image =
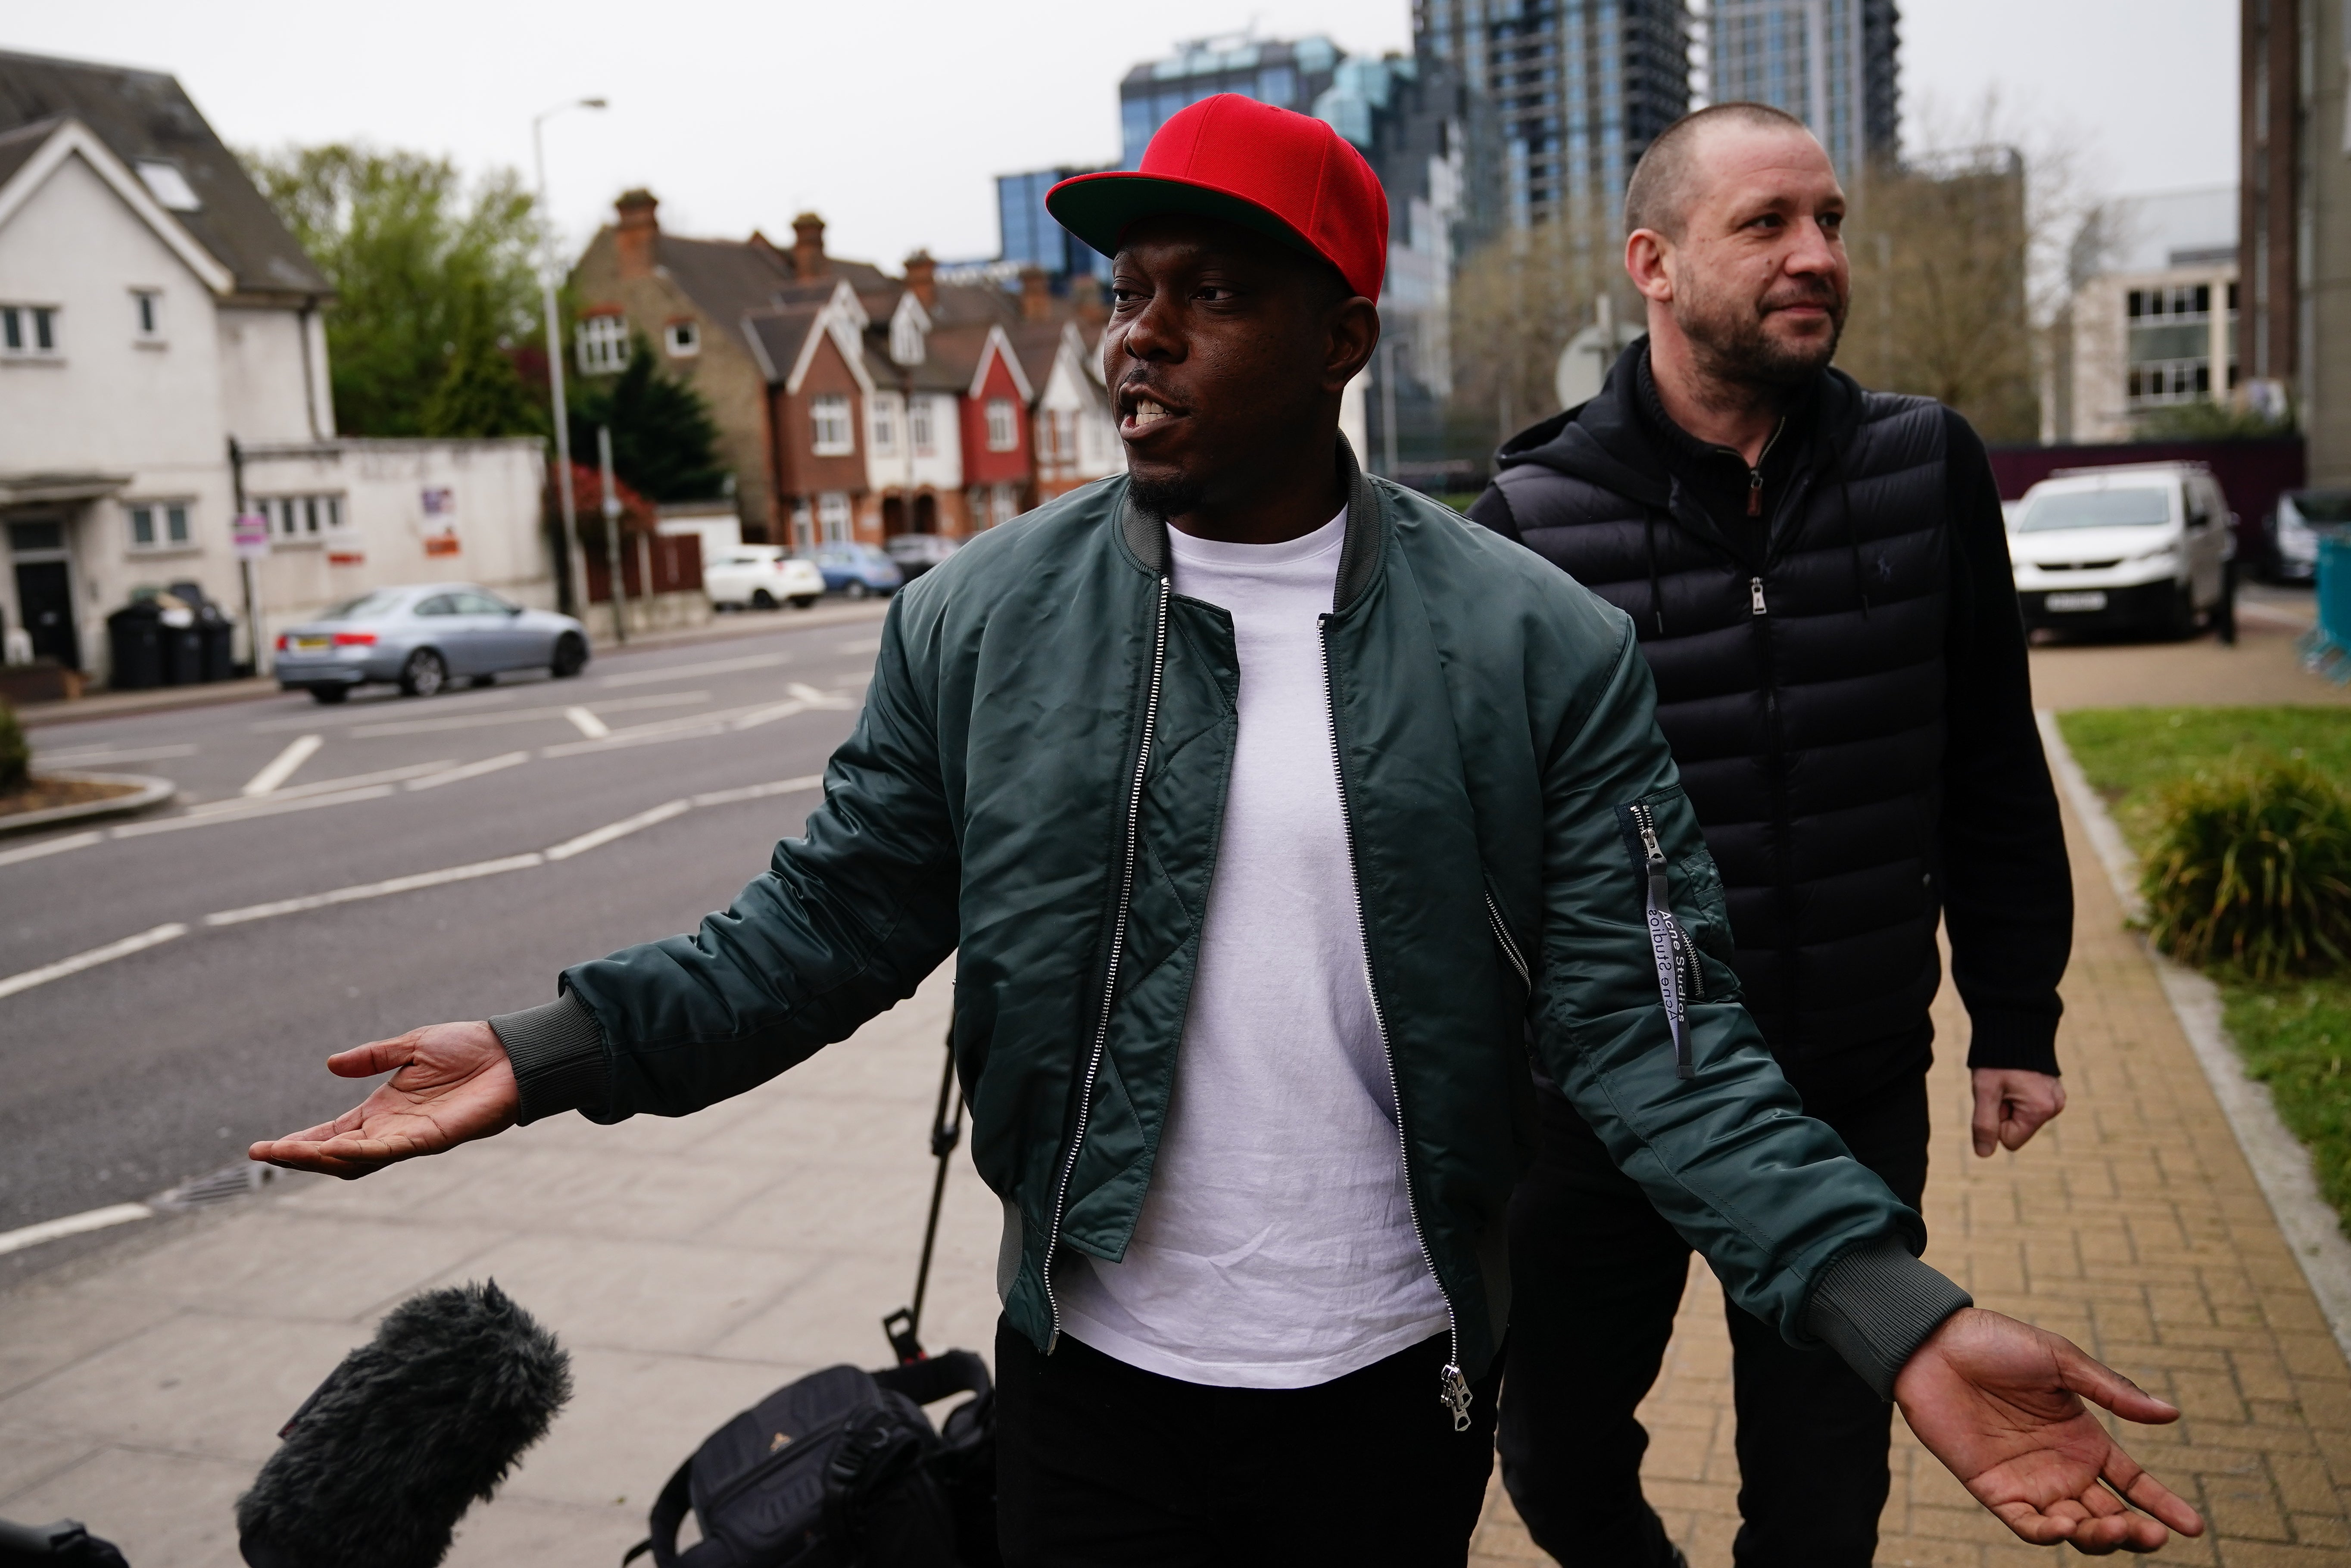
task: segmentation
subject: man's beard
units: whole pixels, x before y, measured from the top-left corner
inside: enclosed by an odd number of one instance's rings
[[[1144,514],[1162,523],[1196,512],[1206,498],[1206,487],[1197,480],[1186,474],[1155,480],[1135,473],[1129,478],[1128,496],[1132,504]]]
[[[1825,338],[1789,344],[1776,340],[1765,330],[1766,312],[1745,301],[1719,296],[1677,300],[1676,320],[1691,347],[1699,370],[1721,381],[1762,391],[1783,392],[1798,390],[1810,383],[1834,358],[1845,318],[1847,301],[1837,298],[1826,286],[1774,304],[1815,304],[1828,308],[1832,329]]]

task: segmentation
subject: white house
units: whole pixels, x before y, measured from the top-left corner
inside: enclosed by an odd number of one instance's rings
[[[37,653],[104,677],[107,615],[141,586],[191,582],[242,619],[246,588],[231,528],[241,504],[269,518],[271,548],[254,574],[262,637],[238,637],[239,656],[266,655],[268,626],[387,582],[464,576],[539,604],[551,598],[552,563],[541,540],[539,442],[362,441],[335,436],[323,324],[331,289],[172,78],[156,73],[0,52],[0,517],[8,557],[0,576],[0,628],[25,628]]]
[[[1041,501],[1092,482],[1124,471],[1125,456],[1097,353],[1091,350],[1085,328],[1075,318],[1060,322],[1034,411],[1037,489]]]

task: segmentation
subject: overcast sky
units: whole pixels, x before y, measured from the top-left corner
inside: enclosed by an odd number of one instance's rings
[[[11,5],[0,20],[0,47],[133,64],[174,72],[222,136],[236,146],[353,139],[447,154],[474,170],[503,162],[529,171],[531,115],[567,99],[602,94],[612,107],[551,120],[546,132],[552,207],[575,241],[593,230],[619,190],[643,183],[661,197],[664,226],[688,234],[789,236],[790,216],[810,206],[827,217],[834,252],[893,265],[917,244],[947,260],[996,254],[995,173],[1117,157],[1116,82],[1133,62],[1165,53],[1175,37],[1249,26],[1276,37],[1325,31],[1351,52],[1406,48],[1409,0],[1190,0],[1178,12],[1014,0],[900,0],[889,5],[728,0],[519,5],[514,0],[417,0],[348,10],[307,0],[242,0],[228,7],[167,0],[110,0],[107,5]],[[2235,168],[2235,0],[1903,0],[1901,78],[1907,113],[1931,102],[1955,119],[1997,88],[2011,135],[2073,140],[2097,187],[2120,193],[2232,181]]]

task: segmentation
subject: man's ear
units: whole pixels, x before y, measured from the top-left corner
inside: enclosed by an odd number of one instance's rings
[[[1322,381],[1326,390],[1341,390],[1367,365],[1380,339],[1381,323],[1375,304],[1357,295],[1334,306],[1328,317],[1325,369]]]
[[[1672,242],[1653,229],[1635,229],[1625,241],[1625,267],[1628,276],[1644,297],[1657,303],[1669,303],[1674,297],[1674,276],[1676,257]]]

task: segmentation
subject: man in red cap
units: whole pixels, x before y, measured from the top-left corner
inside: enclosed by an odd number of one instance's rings
[[[1737,1000],[1719,887],[1653,716],[1652,687],[1625,618],[1527,553],[1360,469],[1337,431],[1341,394],[1375,347],[1386,203],[1364,161],[1322,122],[1223,96],[1171,119],[1135,172],[1081,177],[1048,197],[1059,220],[1117,262],[1104,355],[1131,470],[977,538],[893,604],[865,711],[826,773],[826,800],[734,903],[698,929],[566,970],[556,1002],[485,1021],[432,1026],[329,1059],[341,1075],[393,1075],[339,1120],[253,1148],[255,1158],[350,1177],[556,1113],[684,1115],[769,1078],[896,1002],[953,953],[957,1064],[974,1112],[974,1164],[1003,1202],[997,1414],[1001,1539],[1008,1563],[1461,1563],[1488,1476],[1510,1296],[1504,1213],[1532,1143],[1529,1042],[1625,1170],[1757,1316],[1843,1354],[2021,1535],[2105,1552],[2201,1524],[2112,1442],[2080,1397],[2141,1421],[2176,1416],[2061,1339],[1985,1312],[1917,1258],[1919,1219],[1799,1107]]]

